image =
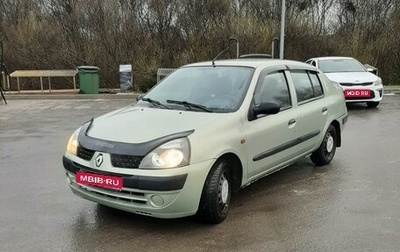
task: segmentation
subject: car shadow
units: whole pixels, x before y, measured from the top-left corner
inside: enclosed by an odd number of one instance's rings
[[[252,205],[253,200],[261,195],[275,197],[274,193],[278,192],[279,190],[288,186],[293,186],[293,184],[302,183],[306,181],[312,180],[329,171],[331,165],[323,166],[319,167],[314,165],[309,158],[305,158],[286,168],[264,177],[235,193],[232,198],[231,204],[230,215],[241,212],[241,206]],[[123,211],[100,205],[96,205],[94,210],[96,222],[101,226],[108,223],[113,223],[113,225],[140,228],[152,228],[161,231],[184,230],[189,226],[192,228],[207,229],[213,226],[203,222],[196,216],[192,216],[174,219],[162,219],[139,215]],[[225,221],[229,222],[230,216]]]
[[[370,108],[366,105],[365,101],[364,103],[346,103],[346,105],[347,109],[352,111],[363,110],[369,110],[373,111],[375,110],[379,110],[379,106],[374,108]]]
[[[244,223],[253,223],[261,218],[272,221],[285,219],[287,215],[293,215],[293,212],[307,211],[313,196],[317,196],[328,188],[329,194],[339,191],[334,188],[339,185],[338,181],[342,180],[345,173],[341,167],[339,160],[325,166],[315,166],[307,157],[292,165],[263,178],[234,194],[232,198],[230,213],[224,222],[218,225],[211,225],[203,222],[195,216],[173,219],[161,219],[144,216],[118,210],[91,203],[84,206],[66,228],[70,238],[69,243],[73,245],[75,250],[89,251],[95,243],[97,247],[105,247],[116,242],[124,241],[125,246],[136,246],[140,252],[141,242],[149,247],[165,246],[165,242],[171,246],[178,244],[179,239],[194,241],[199,239],[203,241],[215,241],[220,234],[242,228]],[[329,200],[334,200],[335,195],[328,195]],[[168,243],[174,241],[173,245]]]

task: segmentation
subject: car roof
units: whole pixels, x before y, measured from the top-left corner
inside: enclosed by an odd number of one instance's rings
[[[351,57],[339,56],[326,56],[324,57],[317,57],[309,59],[311,60],[331,60],[346,59],[355,59]]]
[[[290,60],[271,59],[259,58],[241,58],[237,59],[215,60],[214,63],[211,61],[200,62],[189,64],[182,67],[206,66],[234,66],[250,67],[253,68],[263,67],[285,66],[283,65],[289,66],[293,66],[306,69],[310,68],[310,65],[303,62]]]

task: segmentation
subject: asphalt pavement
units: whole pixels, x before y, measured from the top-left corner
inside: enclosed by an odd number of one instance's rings
[[[135,95],[112,98],[97,96],[81,99],[63,97],[20,99],[9,96],[8,105],[0,104],[0,251],[210,251],[400,251],[400,129],[400,95],[388,93],[377,109],[367,109],[365,104],[348,105],[349,119],[343,134],[343,146],[338,149],[332,163],[323,167],[316,167],[306,158],[283,170],[258,181],[242,190],[233,198],[232,207],[228,218],[220,225],[207,225],[199,222],[193,217],[169,220],[149,218],[102,207],[73,195],[67,185],[61,159],[69,136],[76,128],[89,119],[117,108],[133,104]]]
[[[70,100],[93,99],[136,99],[141,93],[133,92],[135,93],[129,92],[125,93],[119,92],[119,89],[100,89],[100,93],[96,94],[80,94],[79,91],[75,92],[71,89],[69,90],[52,90],[51,94],[47,89],[42,92],[39,90],[24,90],[19,93],[16,91],[9,91],[5,92],[5,96],[6,100],[53,100],[66,99]],[[384,93],[389,95],[392,94],[400,94],[400,85],[394,85],[390,86],[384,86]]]

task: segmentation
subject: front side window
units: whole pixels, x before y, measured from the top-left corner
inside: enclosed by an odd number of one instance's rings
[[[266,75],[261,77],[259,81],[255,92],[254,97],[255,106],[259,106],[262,102],[274,102],[279,104],[281,108],[281,111],[287,109],[291,107],[291,102],[287,83],[283,70],[278,72],[270,73]]]

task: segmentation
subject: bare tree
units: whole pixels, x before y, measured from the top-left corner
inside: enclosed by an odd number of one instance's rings
[[[211,59],[228,45],[228,38],[234,36],[240,40],[240,53],[270,53],[272,39],[279,36],[280,29],[281,1],[276,0],[117,0],[1,0],[0,5],[0,35],[4,43],[6,54],[6,63],[10,71],[18,69],[71,68],[86,64],[100,66],[101,87],[118,87],[118,64],[133,64],[136,86],[145,91],[155,83],[157,67],[175,67],[195,61]],[[400,69],[399,41],[400,33],[400,4],[398,0],[287,0],[285,58],[304,60],[312,56],[335,55],[349,55],[378,67],[385,83],[400,83]],[[222,56],[227,58],[237,56],[233,46],[228,53]]]

